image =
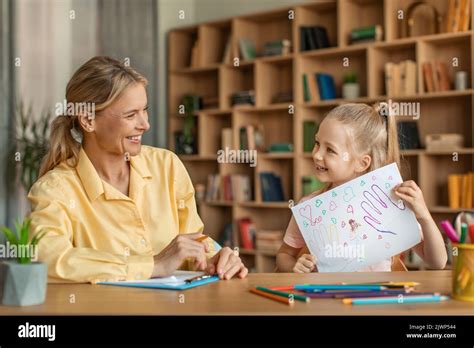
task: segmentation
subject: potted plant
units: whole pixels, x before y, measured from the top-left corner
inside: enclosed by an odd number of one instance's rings
[[[344,77],[344,81],[342,93],[342,97],[346,99],[354,99],[359,97],[360,95],[360,89],[359,85],[357,81],[357,75],[353,72],[351,72]]]
[[[21,223],[15,223],[15,233],[7,227],[2,227],[0,231],[5,235],[7,241],[4,255],[8,260],[0,262],[0,300],[3,305],[10,305],[23,306],[40,304],[44,302],[46,294],[47,280],[47,264],[36,262],[36,248],[38,243],[44,236],[47,231],[42,231],[29,238],[31,219],[26,219]]]

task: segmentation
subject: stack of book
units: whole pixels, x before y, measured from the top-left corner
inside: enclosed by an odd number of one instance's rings
[[[330,47],[330,45],[326,28],[319,26],[300,26],[300,41],[301,51],[306,51],[324,48]]]
[[[423,76],[425,87],[425,92],[432,92],[447,91],[451,89],[451,84],[446,63],[438,61],[430,61],[422,63]]]
[[[210,174],[208,177],[208,182],[206,194],[206,201],[212,202],[213,201],[247,201],[251,200],[251,187],[250,178],[248,175],[238,174],[234,174],[222,176],[218,174]]]
[[[391,96],[412,95],[416,94],[417,88],[416,90],[417,73],[416,62],[409,60],[405,60],[397,64],[398,63],[389,62],[385,64],[385,83],[386,95],[390,97]]]
[[[283,240],[284,232],[277,230],[259,230],[256,234],[256,250],[264,251],[272,253],[276,253],[280,248],[282,244]]]
[[[305,102],[335,99],[336,97],[336,89],[334,79],[331,75],[323,73],[317,73],[313,74],[302,74],[303,82],[303,94]]]
[[[349,40],[351,44],[364,42],[381,41],[383,38],[383,30],[381,25],[374,25],[372,26],[364,27],[360,28],[356,28],[352,30],[349,36]]]
[[[265,44],[263,49],[262,56],[271,56],[286,55],[290,53],[291,51],[291,41],[287,39],[283,39],[283,40],[272,41]]]
[[[240,144],[239,149],[242,150],[252,150],[265,151],[264,138],[264,131],[262,125],[255,125],[251,124],[246,126],[240,127],[239,132],[239,140]]]
[[[290,91],[286,91],[278,92],[272,99],[272,103],[284,103],[286,102],[291,103],[293,100],[293,90],[288,90]]]
[[[449,0],[448,7],[446,22],[446,32],[461,32],[469,30],[470,16],[471,16],[470,9],[470,0]]]
[[[278,202],[285,201],[281,177],[271,172],[260,172],[260,179],[262,200],[265,202]]]
[[[448,175],[448,191],[449,207],[452,209],[472,209],[474,206],[474,172],[470,172],[465,174],[454,174]]]
[[[318,124],[314,121],[304,121],[303,124],[303,152],[312,152],[315,142],[315,136],[318,130]]]
[[[239,232],[239,236],[240,242],[239,244],[241,248],[248,249],[255,249],[256,241],[256,230],[255,225],[250,218],[241,218],[236,221],[237,227]]]
[[[240,91],[235,93],[231,95],[231,104],[232,106],[239,105],[254,105],[255,103],[255,91],[253,90],[246,90],[244,91]]]

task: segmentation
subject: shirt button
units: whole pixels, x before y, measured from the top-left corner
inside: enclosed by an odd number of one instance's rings
[[[144,245],[146,244],[146,242],[145,238],[142,238],[141,240],[141,244]]]

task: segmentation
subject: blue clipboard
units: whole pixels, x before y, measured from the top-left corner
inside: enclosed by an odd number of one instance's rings
[[[161,284],[153,283],[153,278],[148,281],[132,282],[128,281],[108,282],[99,282],[96,284],[103,285],[120,286],[127,287],[144,288],[155,289],[178,290],[185,290],[189,289],[210,283],[215,282],[219,280],[219,276],[212,276],[212,277],[194,281],[190,283],[180,283],[175,285],[167,284]]]

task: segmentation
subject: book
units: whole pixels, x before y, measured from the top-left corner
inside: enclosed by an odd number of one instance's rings
[[[284,55],[289,54],[291,51],[291,41],[287,39],[273,41],[265,43],[262,54],[262,56],[267,56]]]
[[[448,73],[446,62],[436,61],[432,64],[434,64],[436,71],[436,77],[439,82],[440,91],[447,91],[451,89],[450,86],[450,81]]]
[[[448,7],[446,23],[446,32],[453,32],[456,24],[455,16],[456,10],[456,0],[448,0]]]
[[[400,63],[401,85],[400,95],[412,95],[416,94],[416,90],[417,72],[416,62],[409,60],[405,60]]]
[[[293,144],[289,143],[272,143],[268,148],[268,152],[293,152]]]
[[[469,29],[469,25],[470,21],[471,13],[470,1],[473,1],[471,0],[462,0],[461,5],[461,18],[460,18],[458,30],[463,32],[464,31],[468,31]]]
[[[460,208],[461,186],[461,176],[456,174],[450,174],[452,175],[448,175],[448,191],[449,207],[452,209],[458,209]]]
[[[254,249],[254,237],[252,234],[255,230],[251,225],[253,224],[251,219],[249,218],[242,218],[237,220],[239,232],[240,242],[240,246],[245,249]]]
[[[419,134],[418,125],[416,121],[398,121],[397,126],[398,136],[400,148],[401,150],[412,149],[416,149],[421,148],[420,142],[420,138]]]
[[[385,91],[387,96],[392,96],[394,95],[393,76],[394,71],[393,70],[394,63],[390,62],[386,62],[384,67],[385,75]]]
[[[350,33],[349,38],[350,43],[355,43],[364,41],[378,41],[382,40],[383,36],[383,30],[381,25],[374,25],[372,26],[362,27],[353,29]]]
[[[424,62],[422,65],[424,83],[425,85],[425,92],[434,92],[435,88],[433,78],[433,69],[431,63],[432,62]]]
[[[205,199],[209,202],[222,200],[223,201],[247,201],[251,200],[251,185],[249,176],[242,174],[229,174],[225,175],[215,174],[209,174],[207,180],[206,194]]]
[[[318,85],[316,76],[315,75],[311,77],[308,77],[308,84],[310,95],[310,100],[313,102],[319,101],[320,97],[320,93]]]
[[[226,223],[223,230],[220,235],[219,242],[219,244],[223,247],[230,247],[232,248],[237,245],[234,245],[233,234],[233,224],[231,223]]]
[[[303,152],[312,152],[313,148],[314,148],[315,138],[315,134],[317,133],[318,127],[317,123],[314,121],[304,121],[303,124]]]
[[[306,74],[302,74],[303,86],[303,92],[304,102],[308,102],[311,101],[311,97],[309,88],[308,79],[308,75]]]
[[[252,60],[256,58],[256,52],[255,45],[251,40],[245,39],[239,39],[239,44],[240,52],[242,59],[247,60]]]
[[[316,77],[320,94],[320,99],[322,100],[326,100],[335,99],[336,97],[336,92],[334,80],[332,76],[328,74],[322,73],[316,73]]]
[[[281,177],[271,172],[261,172],[260,175],[262,201],[267,202],[283,201],[285,200],[283,192],[283,188],[281,180]]]

